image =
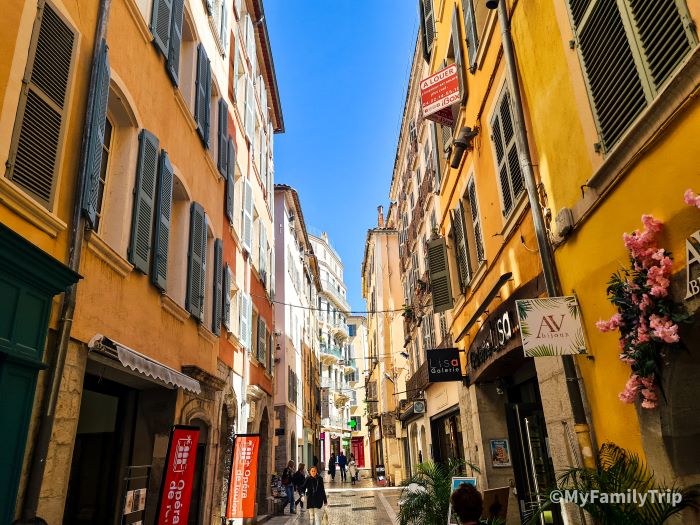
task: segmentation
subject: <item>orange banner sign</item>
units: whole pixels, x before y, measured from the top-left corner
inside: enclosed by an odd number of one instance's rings
[[[259,434],[241,434],[234,437],[234,447],[226,513],[226,519],[239,518],[255,518],[255,506],[258,459],[260,438]]]

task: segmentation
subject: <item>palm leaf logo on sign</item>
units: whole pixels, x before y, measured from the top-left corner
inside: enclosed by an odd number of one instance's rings
[[[572,296],[540,298],[517,300],[516,305],[524,351],[526,357],[538,357],[586,353],[586,343],[581,320],[580,309],[576,297]]]

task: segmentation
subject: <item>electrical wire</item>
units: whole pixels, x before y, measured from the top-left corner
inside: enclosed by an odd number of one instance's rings
[[[262,296],[255,294],[250,293],[249,296],[254,297],[261,299],[264,299],[276,304],[298,308],[306,310],[324,312],[328,312],[328,310],[316,307],[310,307],[288,303],[280,301],[275,300],[271,300],[266,296]],[[382,310],[349,310],[347,315],[364,314],[396,313],[404,311],[403,307],[398,309]]]

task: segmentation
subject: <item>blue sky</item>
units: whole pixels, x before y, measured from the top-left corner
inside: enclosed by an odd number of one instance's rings
[[[299,193],[306,224],[327,232],[333,245],[343,259],[349,301],[353,310],[366,310],[361,293],[360,269],[367,229],[376,226],[376,207],[382,203],[386,207],[413,48],[418,28],[417,2],[407,0],[265,0],[265,10],[280,93],[286,133],[274,136],[275,181],[293,186]]]

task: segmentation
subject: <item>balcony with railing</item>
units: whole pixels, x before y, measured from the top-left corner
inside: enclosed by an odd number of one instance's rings
[[[326,293],[338,305],[340,309],[346,312],[350,311],[350,306],[346,299],[341,293],[336,286],[332,284],[329,280],[325,279],[321,279],[322,291]]]
[[[320,344],[321,359],[324,364],[332,364],[338,362],[343,356],[342,349],[336,346],[325,343]]]
[[[426,359],[419,367],[414,374],[409,377],[406,382],[406,397],[410,400],[419,397],[419,393],[424,391],[430,383],[428,377],[428,364]]]

